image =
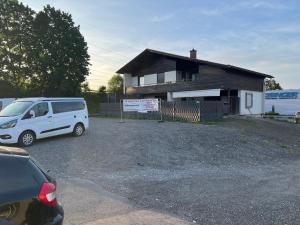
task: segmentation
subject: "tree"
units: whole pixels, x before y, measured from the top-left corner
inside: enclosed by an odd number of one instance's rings
[[[106,86],[101,85],[98,90],[98,93],[101,94],[106,93]]]
[[[89,86],[89,83],[87,82],[85,82],[81,84],[81,91],[84,93],[90,92],[91,90]]]
[[[17,88],[21,88],[28,84],[32,75],[32,70],[31,66],[32,62],[32,51],[34,43],[33,41],[32,26],[35,12],[17,1],[9,0],[0,0],[0,79],[8,82]]]
[[[32,88],[40,90],[40,94],[46,96],[75,96],[81,94],[81,84],[85,81],[86,77],[89,73],[89,61],[90,57],[87,51],[88,49],[87,44],[80,32],[79,26],[75,26],[71,15],[56,9],[47,5],[43,10],[37,14],[33,24],[33,29],[34,39],[36,46],[34,49],[34,62],[33,66],[36,74],[32,79]]]
[[[266,79],[265,83],[266,89],[267,90],[282,90],[282,88],[280,84],[275,81],[275,79]]]
[[[21,94],[19,89],[12,86],[12,84],[6,81],[0,80],[0,98],[6,98],[8,97],[13,98],[20,97],[20,93]]]
[[[115,74],[117,75],[113,75],[111,79],[108,82],[108,87],[107,89],[108,93],[119,93],[119,94],[123,93],[123,78],[119,75]]]

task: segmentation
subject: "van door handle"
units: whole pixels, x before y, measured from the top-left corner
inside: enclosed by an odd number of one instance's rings
[[[52,116],[48,116],[48,118],[52,118]]]

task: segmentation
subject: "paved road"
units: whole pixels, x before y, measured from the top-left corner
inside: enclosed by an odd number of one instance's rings
[[[157,225],[174,224],[219,224],[257,225],[280,224],[296,225],[300,223],[300,126],[280,122],[243,119],[231,120],[211,125],[180,123],[158,123],[154,121],[145,121],[129,120],[124,123],[118,123],[118,120],[110,119],[90,118],[91,128],[84,136],[77,138],[67,136],[48,139],[39,142],[27,150],[57,177],[59,197],[63,204],[66,212],[65,224],[117,224],[153,224]]]

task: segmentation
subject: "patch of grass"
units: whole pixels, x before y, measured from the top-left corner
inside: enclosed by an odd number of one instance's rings
[[[289,147],[289,146],[285,144],[281,144],[280,147],[284,149],[288,149]]]
[[[208,125],[217,125],[221,123],[222,122],[224,121],[222,120],[215,120],[211,121],[206,121],[198,122],[199,124]]]
[[[265,115],[270,116],[276,116],[280,114],[275,112],[274,112],[270,111],[272,112],[266,112]]]
[[[242,138],[241,143],[246,144],[248,143],[247,140],[243,139]]]

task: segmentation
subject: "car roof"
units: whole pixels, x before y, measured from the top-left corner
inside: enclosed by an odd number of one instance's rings
[[[0,154],[10,155],[25,156],[29,156],[29,153],[25,150],[20,148],[14,147],[0,146]]]
[[[84,98],[80,97],[73,97],[65,98],[61,97],[63,98],[57,97],[50,98],[44,97],[36,97],[34,98],[19,98],[15,100],[18,101],[29,101],[33,102],[44,101],[63,101],[70,100],[68,101],[77,100],[84,100]]]

